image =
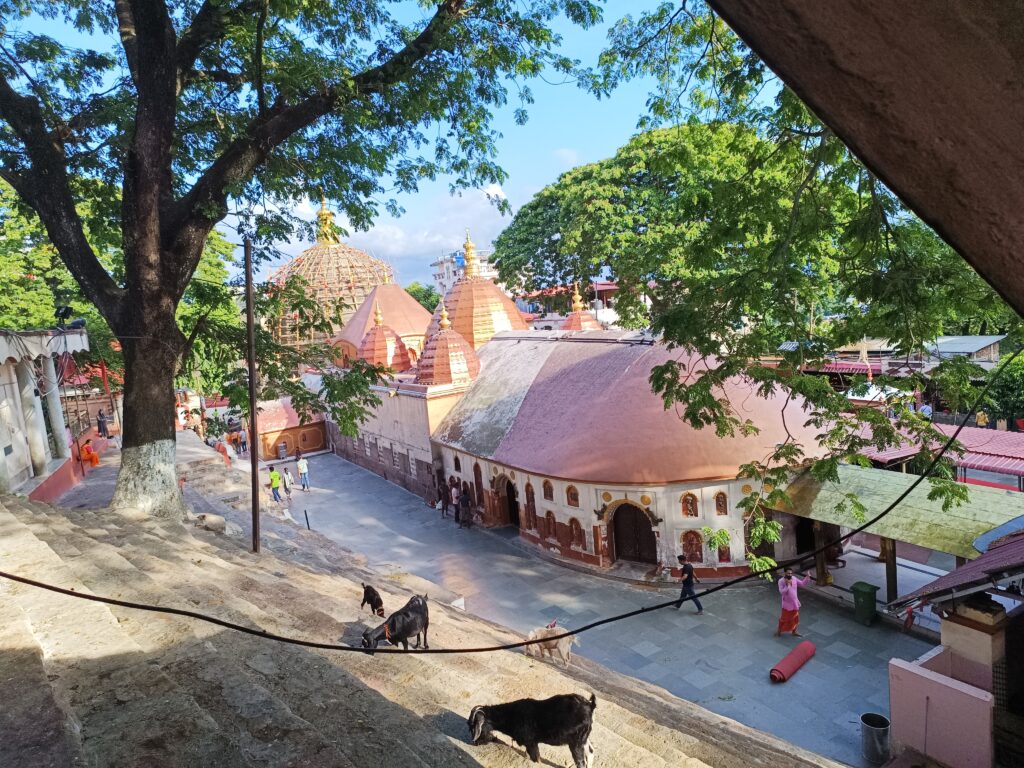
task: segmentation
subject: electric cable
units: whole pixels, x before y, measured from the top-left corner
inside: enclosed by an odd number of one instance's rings
[[[983,401],[992,385],[996,382],[1011,362],[1024,351],[1023,346],[1001,363],[975,400],[967,414],[921,474],[882,511],[856,528],[809,553],[777,563],[773,567],[750,573],[725,581],[691,596],[665,601],[601,619],[550,637],[491,646],[468,648],[412,648],[407,650],[396,646],[374,648],[371,652],[385,654],[429,655],[477,654],[520,649],[528,646],[581,634],[599,627],[710,595],[749,580],[809,559],[862,532],[885,517],[911,494],[934,470],[951,447],[973,413]],[[120,600],[104,596],[87,594],[1,571],[2,578],[67,596],[126,608],[191,618],[242,633],[300,647],[347,652],[370,653],[371,649],[343,644],[322,642],[280,635],[257,628],[249,627],[195,611]]]

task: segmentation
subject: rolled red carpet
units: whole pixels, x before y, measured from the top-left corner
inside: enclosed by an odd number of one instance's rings
[[[810,641],[805,640],[800,643],[786,656],[771,669],[770,677],[773,682],[785,682],[811,658],[816,653],[816,645]]]

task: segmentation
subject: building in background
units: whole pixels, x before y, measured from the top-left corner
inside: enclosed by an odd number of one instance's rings
[[[36,494],[45,484],[60,485],[61,493],[75,483],[73,452],[69,439],[60,392],[62,382],[58,376],[55,358],[89,350],[88,338],[84,329],[25,332],[0,330],[0,456],[0,493],[27,492],[44,500],[56,498],[59,494],[41,497]]]
[[[459,279],[465,275],[466,265],[465,256],[462,250],[456,250],[442,256],[430,265],[433,270],[432,274],[436,290],[443,296],[447,294]],[[477,272],[480,277],[496,282],[498,275],[497,269],[491,264],[490,258],[494,251],[480,251],[476,253],[477,263]]]

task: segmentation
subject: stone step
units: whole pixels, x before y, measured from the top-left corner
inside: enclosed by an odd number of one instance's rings
[[[224,644],[223,656],[230,651],[237,659],[259,659],[251,664],[251,671],[263,677],[259,687],[267,692],[266,700],[282,701],[301,717],[312,714],[321,737],[357,765],[364,765],[383,754],[389,755],[389,761],[408,766],[467,765],[475,764],[444,738],[381,697],[332,663],[327,656],[238,634],[217,632],[202,642],[213,654]],[[301,593],[282,579],[266,583],[183,543],[178,556],[188,555],[193,566],[203,571],[210,589],[209,602],[228,601],[236,610],[216,610],[218,616],[241,622],[248,617],[267,629],[328,638],[346,627],[333,618],[305,609]],[[174,573],[152,562],[160,558],[150,551],[140,553],[131,535],[123,535],[120,550],[95,553],[103,557],[104,566],[114,568],[118,558],[132,568],[142,565],[152,578],[170,577]],[[199,676],[209,686],[232,676],[200,661],[195,655],[175,651],[169,663],[172,677]],[[338,738],[338,721],[358,723],[366,739]],[[225,594],[250,592],[263,601],[259,611],[248,601],[227,600]],[[67,538],[91,553],[68,522],[57,535]],[[193,692],[199,702],[219,721],[214,693],[208,702]],[[403,660],[409,667],[434,668],[422,658]],[[173,593],[188,588],[180,578],[167,585]],[[243,695],[225,682],[224,694],[236,699]],[[331,695],[310,698],[312,690],[330,690]],[[290,626],[273,623],[272,618],[291,619]],[[401,717],[407,727],[393,728],[395,719]],[[384,719],[389,725],[374,722],[374,713]],[[238,739],[244,751],[246,744],[244,734]],[[140,580],[131,582],[133,591],[139,588]],[[248,605],[248,614],[236,609]],[[287,569],[288,564],[277,562],[277,567]],[[153,641],[159,645],[163,637],[158,635]],[[246,756],[253,760],[254,753],[246,750]],[[372,658],[359,654],[360,661]],[[136,600],[153,598],[137,595]]]
[[[236,666],[231,647],[224,650],[219,647],[230,643],[213,643],[223,631],[209,624],[112,606],[111,611],[127,634],[147,652],[159,656],[161,668],[199,703],[214,720],[239,743],[242,752],[254,766],[281,766],[299,764],[349,766],[347,759],[324,741],[314,729],[252,679],[241,666]],[[60,548],[75,543],[83,554],[69,564],[78,578],[92,590],[111,596],[158,605],[167,603],[168,592],[148,574],[140,571],[116,548],[85,537],[77,527],[67,521],[57,522],[51,519],[48,530],[38,530],[36,534],[53,547]],[[125,585],[130,585],[130,595],[124,595]],[[36,523],[36,528],[48,528],[44,524]]]
[[[31,631],[28,619],[15,602],[5,594],[9,588],[9,582],[1,582],[0,587],[0,702],[17,702],[17,707],[7,706],[0,707],[0,766],[32,765],[41,768],[62,768],[86,765],[79,743],[68,719],[54,697],[42,659],[42,652]]]
[[[230,767],[247,765],[236,746],[192,698],[175,685],[159,668],[158,662],[125,634],[110,611],[102,604],[72,598],[16,583],[8,589],[8,595],[24,612],[34,637],[42,651],[45,669],[56,701],[77,722],[86,764],[111,766],[216,764]],[[35,537],[5,506],[0,506],[0,560],[13,572],[80,592],[87,591],[50,547]]]

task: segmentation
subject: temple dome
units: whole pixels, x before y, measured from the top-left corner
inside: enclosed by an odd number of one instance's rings
[[[339,351],[340,363],[346,358],[356,357],[360,346],[365,336],[374,326],[375,308],[379,307],[387,322],[387,326],[399,336],[408,350],[413,361],[418,357],[424,343],[424,334],[431,321],[431,314],[403,288],[396,283],[388,282],[372,289],[332,342]]]
[[[375,308],[374,324],[361,340],[358,351],[358,357],[369,363],[389,368],[396,372],[401,372],[412,368],[412,361],[408,350],[401,338],[390,326],[384,324],[382,314],[379,306]]]
[[[560,327],[560,331],[572,331],[603,330],[603,328],[594,315],[585,309],[579,292],[578,285],[574,283],[574,289],[572,299],[572,310]]]
[[[391,281],[391,269],[387,264],[358,249],[339,242],[332,214],[324,203],[318,215],[318,232],[316,244],[273,272],[269,279],[272,284],[282,284],[290,277],[298,275],[308,283],[308,291],[321,307],[333,313],[335,308],[341,302],[340,318],[344,325],[375,287]],[[328,342],[337,332],[337,327],[332,334],[317,332],[299,337],[292,317],[285,317],[273,331],[280,342],[292,346]]]
[[[498,332],[514,330],[529,330],[514,302],[491,280],[480,276],[475,245],[470,241],[468,233],[464,246],[465,262],[465,274],[452,287],[444,298],[443,303],[448,312],[452,329],[458,332],[474,349],[478,349]],[[428,341],[439,330],[441,305],[438,305],[425,336]]]
[[[471,344],[460,334],[451,327],[444,301],[440,306],[439,328],[430,338],[424,348],[417,370],[415,382],[423,385],[470,384],[480,372],[480,364],[479,359]]]

